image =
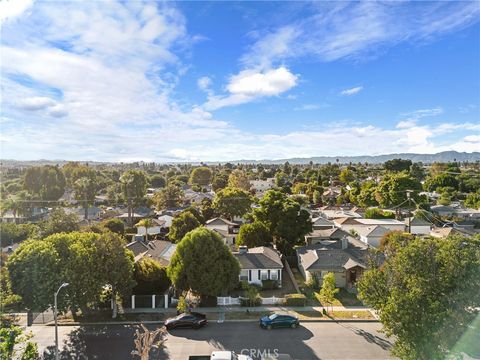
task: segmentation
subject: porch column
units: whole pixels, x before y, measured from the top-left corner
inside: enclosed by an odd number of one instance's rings
[[[168,294],[165,294],[164,297],[165,301],[164,302],[164,308],[167,309],[168,307],[168,301],[169,299]]]
[[[132,303],[131,305],[132,309],[135,309],[135,295],[132,295],[131,303]]]
[[[155,309],[155,304],[156,306],[155,301],[156,295],[152,295],[152,309]]]

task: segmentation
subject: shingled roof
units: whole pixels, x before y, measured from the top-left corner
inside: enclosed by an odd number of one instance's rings
[[[248,252],[243,253],[239,252],[233,254],[238,260],[240,264],[242,269],[282,269],[283,265],[279,255],[274,249],[267,247],[258,247],[254,248],[248,249]]]

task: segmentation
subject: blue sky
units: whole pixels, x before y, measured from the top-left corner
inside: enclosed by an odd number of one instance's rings
[[[445,150],[480,151],[480,2],[201,2],[33,2],[29,0],[0,2],[2,22],[1,71],[2,109],[0,127],[1,159],[51,159],[117,161],[203,161],[349,155],[370,155],[403,152],[432,153]]]

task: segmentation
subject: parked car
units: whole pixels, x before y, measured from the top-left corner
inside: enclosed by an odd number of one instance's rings
[[[274,313],[269,316],[265,316],[260,319],[260,325],[261,327],[269,330],[273,328],[279,328],[283,327],[296,328],[299,326],[299,318],[289,315]]]
[[[173,318],[170,318],[165,321],[165,326],[168,330],[178,328],[195,328],[197,329],[207,324],[206,316],[207,315],[195,312],[191,312],[189,313],[183,313]]]

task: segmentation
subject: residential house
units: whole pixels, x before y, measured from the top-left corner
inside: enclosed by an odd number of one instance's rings
[[[384,235],[390,231],[390,230],[383,226],[377,225],[361,227],[357,230],[361,241],[368,245],[375,247],[379,247],[381,239]]]
[[[220,234],[223,240],[226,245],[232,248],[235,246],[236,237],[238,236],[240,225],[236,223],[223,218],[214,218],[207,221],[204,226]]]
[[[394,219],[374,219],[356,218],[358,219],[354,219],[359,223],[360,228],[362,226],[376,226],[376,225],[385,227],[391,231],[405,231],[406,229],[405,223],[401,221]]]
[[[250,180],[251,189],[254,191],[256,196],[260,198],[265,194],[265,192],[275,187],[275,179],[273,178],[268,178],[264,180]]]
[[[171,227],[172,223],[174,217],[172,215],[164,214],[165,215],[158,216],[158,220],[164,222],[163,227],[167,229],[168,229]]]
[[[327,240],[340,240],[345,237],[348,237],[350,234],[341,229],[333,227],[335,228],[321,229],[315,229],[310,233],[305,236],[305,241],[307,245],[313,245],[320,242]]]
[[[185,189],[184,194],[185,204],[190,205],[200,204],[204,199],[208,199],[213,201],[215,194],[212,190],[212,192],[201,192],[195,191],[191,189]]]
[[[331,220],[341,218],[361,218],[361,215],[355,211],[341,208],[324,207],[319,210],[321,216],[322,216],[327,219]]]
[[[407,228],[407,232],[409,230],[411,234],[418,235],[428,235],[430,232],[433,224],[425,219],[417,217],[412,217],[414,218],[405,218],[405,224]]]
[[[161,240],[152,240],[147,242],[143,241],[143,237],[135,237],[137,239],[126,245],[126,248],[132,251],[134,255],[136,262],[145,257],[151,258],[155,260],[165,267],[169,265],[172,256],[175,251],[177,245],[167,241]]]
[[[318,217],[312,218],[312,226],[314,230],[329,229],[331,229],[335,227],[335,226],[334,222],[331,221],[324,218],[320,216],[321,217]]]
[[[166,222],[165,220],[155,219],[151,219],[153,223],[154,226],[148,228],[148,229],[144,226],[137,226],[137,235],[142,235],[144,236],[148,231],[148,235],[156,236],[166,231],[162,231],[164,228]]]
[[[455,211],[455,210],[452,206],[440,205],[433,205],[435,206],[431,206],[431,212],[432,212],[440,216],[450,216],[454,215]]]
[[[313,245],[309,245],[302,247],[296,249],[299,270],[307,282],[315,275],[321,283],[323,278],[328,272],[332,272],[335,276],[335,282],[337,287],[350,289],[354,287],[357,281],[361,276],[368,265],[368,246],[356,239],[350,237],[335,241],[323,241]]]
[[[262,285],[262,281],[269,280],[274,280],[278,282],[279,287],[281,287],[282,281],[282,276],[283,264],[279,254],[275,249],[263,246],[249,249],[245,246],[240,246],[238,252],[232,253],[236,257],[240,264],[241,270],[239,277],[239,281],[246,281],[250,284]]]
[[[446,227],[433,227],[431,231],[430,232],[430,236],[438,238],[443,238],[447,237],[451,235],[455,235],[457,234],[465,236],[471,236],[475,234],[474,232],[471,232],[462,228],[456,227],[444,226]]]

